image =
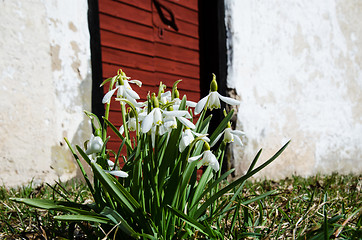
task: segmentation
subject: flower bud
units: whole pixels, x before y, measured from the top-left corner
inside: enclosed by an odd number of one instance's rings
[[[176,89],[178,88],[176,88],[173,93],[172,99],[176,99],[174,98],[178,99],[179,97],[179,91]]]
[[[151,100],[154,108],[158,108],[159,107],[159,103],[158,99],[155,95],[155,93],[152,93]]]
[[[206,151],[210,150],[210,145],[206,142],[205,141],[203,147],[204,151]]]
[[[234,137],[231,131],[231,128],[226,128],[225,130],[224,137],[224,141],[228,142],[226,143],[234,142]]]
[[[211,82],[210,87],[210,91],[213,92],[217,91],[218,90],[218,86],[216,80],[216,76],[217,75],[213,74],[213,80]]]
[[[101,136],[102,134],[102,132],[100,128],[99,128],[95,130],[94,135],[97,136]]]
[[[88,141],[87,145],[86,154],[89,155],[94,153],[98,153],[102,150],[103,144],[103,143],[102,139],[98,136],[96,136],[92,135],[90,140]]]
[[[120,85],[124,85],[123,77],[121,76],[119,76],[118,79],[118,84]]]

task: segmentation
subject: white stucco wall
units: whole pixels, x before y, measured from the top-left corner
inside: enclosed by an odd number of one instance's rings
[[[235,88],[241,99],[241,104],[239,108],[237,128],[246,132],[244,147],[235,149],[236,162],[239,173],[245,171],[258,149],[263,148],[261,160],[265,160],[273,155],[290,138],[291,142],[285,153],[258,176],[276,179],[294,174],[305,176],[321,173],[329,174],[333,172],[362,174],[362,26],[362,1],[358,0],[293,0],[289,1],[277,0],[226,0],[226,24],[228,29],[229,63],[228,87]]]
[[[91,109],[91,72],[89,38],[87,15],[88,6],[86,0],[31,0],[5,0],[0,2],[0,153],[0,183],[9,186],[15,186],[27,183],[31,180],[36,184],[44,181],[51,182],[59,178],[66,180],[75,176],[77,167],[63,139],[66,136],[72,143],[81,144],[91,133],[90,126],[82,111]]]

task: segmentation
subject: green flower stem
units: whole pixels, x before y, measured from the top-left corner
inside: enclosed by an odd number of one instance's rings
[[[224,159],[225,152],[226,146],[226,144],[223,140],[222,142],[219,146],[219,148],[217,152],[217,153],[221,153],[219,154],[221,155],[217,156],[217,159],[220,159],[219,166],[220,164],[220,171],[218,171],[218,175],[217,177],[218,179],[221,175],[221,172],[223,171],[221,171]]]
[[[103,143],[106,139],[107,133],[107,127],[105,122],[104,120],[103,125],[102,137]],[[109,117],[110,106],[110,103],[108,103],[106,104],[105,115],[104,117],[107,121]]]
[[[128,128],[126,120],[126,112],[127,114],[125,106],[126,105],[122,102],[120,102],[121,108],[122,118],[124,129],[125,137],[127,140],[128,142],[129,140],[129,135]]]
[[[159,130],[159,126],[157,126],[156,129],[155,144],[155,148],[153,153],[152,162],[152,171],[151,175],[152,179],[153,179],[156,197],[156,199],[158,210],[160,207],[160,201],[158,188],[158,167],[157,160],[159,160],[158,157],[158,150],[159,152],[158,146],[159,136],[157,133]]]
[[[129,105],[129,106],[133,112],[134,115],[136,119],[136,135],[138,140],[139,138],[139,122],[138,113],[135,107],[131,102],[124,98],[117,98],[114,100],[118,101],[123,102]]]

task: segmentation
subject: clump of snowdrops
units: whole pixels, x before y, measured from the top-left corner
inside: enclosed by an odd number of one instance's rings
[[[180,98],[177,86],[180,80],[173,84],[171,91],[166,91],[168,87],[160,83],[158,92],[148,94],[146,102],[140,102],[140,97],[130,84],[135,84],[135,89],[143,84],[138,80],[130,80],[123,71],[119,70],[116,76],[106,79],[101,86],[109,83],[109,89],[102,101],[105,106],[105,116],[101,119],[89,112],[85,112],[90,119],[94,130],[89,140],[84,143],[84,148],[77,145],[75,148],[65,139],[80,168],[93,199],[93,203],[80,203],[72,201],[56,201],[41,199],[13,199],[39,208],[62,211],[66,214],[54,217],[59,220],[91,223],[91,232],[88,225],[84,229],[90,237],[99,236],[117,239],[133,238],[138,239],[187,239],[201,237],[220,239],[235,232],[234,225],[240,211],[235,211],[245,181],[277,158],[285,148],[287,143],[272,157],[255,169],[255,164],[261,152],[257,153],[247,173],[229,184],[224,183],[226,179],[234,170],[232,169],[224,173],[220,171],[227,143],[242,144],[241,137],[244,132],[232,130],[230,122],[233,112],[224,112],[225,117],[213,133],[209,133],[209,125],[212,115],[206,116],[207,110],[220,109],[220,100],[231,105],[239,105],[237,100],[220,95],[217,91],[217,83],[214,75],[210,87],[210,93],[198,102],[188,101],[186,96]],[[123,125],[118,129],[108,120],[111,100],[114,96],[121,106]],[[107,130],[112,130],[122,141],[117,152],[107,149],[108,135]],[[79,158],[83,158],[93,171],[93,184],[87,174]],[[247,200],[249,204],[273,193],[272,191]],[[198,179],[197,170],[203,166],[203,175]],[[194,122],[195,115],[199,119]]]

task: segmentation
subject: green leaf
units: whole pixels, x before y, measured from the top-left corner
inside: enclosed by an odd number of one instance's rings
[[[124,138],[120,133],[118,130],[110,121],[103,117],[103,119],[105,122],[113,131],[119,138],[123,140]],[[132,149],[132,147],[128,141],[126,141],[126,144],[128,149]],[[126,132],[126,129],[125,130]]]
[[[92,185],[91,184],[88,176],[78,156],[75,152],[75,151],[72,147],[67,138],[64,138],[66,142],[74,157],[75,158],[78,165],[87,184],[87,185],[91,192],[93,197],[94,197],[95,192]],[[87,158],[88,160],[88,157]]]
[[[105,208],[100,214],[106,217],[110,220],[115,224],[118,225],[121,230],[128,235],[133,237],[137,237],[138,235],[130,226],[120,214],[114,210],[108,207],[105,207]]]
[[[210,184],[207,189],[203,191],[201,195],[192,203],[190,209],[192,209],[195,205],[197,203],[209,192],[213,189],[214,189],[217,184],[218,184],[234,171],[236,169],[232,169],[226,172],[217,179]],[[202,189],[204,189],[203,187]]]
[[[61,215],[57,216],[54,216],[54,219],[64,221],[73,221],[77,222],[84,221],[101,223],[106,224],[110,224],[111,222],[108,218],[100,216],[86,215]]]
[[[111,81],[113,77],[111,77],[106,79],[101,83],[100,87],[104,86],[106,83]]]
[[[270,195],[272,195],[278,192],[276,191],[278,190],[272,190],[270,191],[269,191],[251,199],[241,202],[241,205],[247,205],[254,202],[262,199]]]
[[[95,177],[100,181],[102,185],[110,194],[113,198],[126,207],[129,212],[134,213],[136,208],[140,207],[137,201],[133,199],[133,197],[124,189],[122,185],[117,185],[118,181],[114,178],[112,178],[109,174],[105,173],[103,169],[96,163],[91,162],[91,164]]]
[[[167,207],[174,213],[184,221],[186,222],[200,231],[205,234],[209,236],[212,236],[215,235],[211,232],[208,231],[210,230],[198,222],[194,219],[188,216],[182,212],[176,209],[169,205]]]
[[[212,178],[213,177],[212,168],[209,166],[206,170],[202,175],[199,181],[192,199],[191,204],[191,209],[194,204],[199,202],[202,197],[201,197],[204,190],[206,186],[206,185]]]
[[[97,215],[96,213],[92,212],[90,207],[87,205],[70,202],[60,201],[56,201],[44,199],[39,199],[19,198],[11,198],[11,200],[19,203],[23,203],[33,207],[49,210],[56,210],[64,212],[68,212],[82,214]]]
[[[206,211],[207,207],[217,200],[217,199],[230,190],[242,183],[255,174],[264,168],[276,159],[285,149],[289,143],[291,141],[288,141],[277,153],[264,163],[254,170],[251,171],[246,174],[220,190],[212,196],[203,204],[201,206],[195,213],[195,217],[199,217],[204,211]],[[260,154],[261,150],[257,153],[257,158]]]
[[[220,133],[221,135],[221,132],[223,132],[231,118],[234,112],[234,110],[231,110],[227,115],[220,123],[213,133],[210,138],[210,144],[213,143],[213,142]]]

